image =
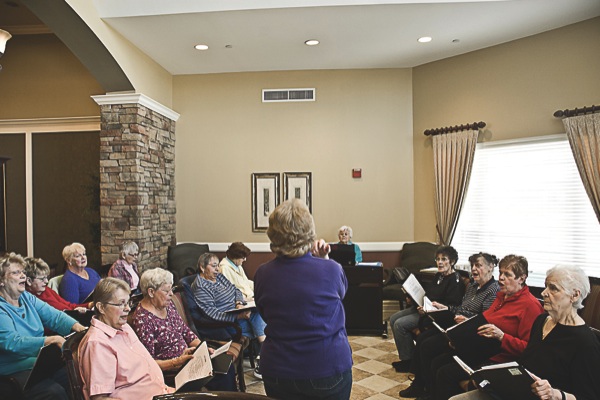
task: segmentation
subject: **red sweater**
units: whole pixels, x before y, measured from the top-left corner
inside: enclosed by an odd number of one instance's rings
[[[61,311],[68,310],[72,310],[78,307],[83,307],[87,309],[88,304],[76,304],[68,302],[52,289],[46,286],[46,290],[42,291],[40,295],[33,293],[32,294],[50,305],[55,308]]]
[[[530,292],[528,286],[526,286],[518,292],[510,297],[505,299],[505,293],[499,291],[495,300],[489,309],[483,313],[488,322],[495,325],[504,332],[501,347],[502,352],[490,359],[495,362],[500,363],[517,360],[526,347],[529,340],[531,328],[537,316],[543,312],[543,308],[540,303]]]

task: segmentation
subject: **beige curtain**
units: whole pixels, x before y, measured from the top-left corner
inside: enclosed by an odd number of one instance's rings
[[[437,229],[441,244],[447,244],[451,243],[466,192],[471,172],[478,134],[479,130],[469,130],[433,136],[434,167],[435,179],[435,202]]]
[[[570,144],[581,178],[598,220],[600,223],[600,113],[564,118],[563,121]]]

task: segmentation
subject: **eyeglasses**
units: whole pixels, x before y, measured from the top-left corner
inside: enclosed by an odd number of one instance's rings
[[[37,280],[35,279],[42,281],[47,281],[49,280],[47,276],[42,276],[44,277],[34,277],[33,280]]]
[[[435,262],[445,262],[450,260],[446,257],[441,257],[443,258],[435,258]]]
[[[217,263],[212,263],[214,264],[209,264],[206,266],[210,266],[214,268],[216,268],[220,265]]]
[[[18,270],[9,272],[10,275],[15,276],[20,276],[25,274],[24,269],[20,269]]]
[[[172,287],[167,290],[165,289],[158,289],[161,291],[165,293],[166,294],[173,293],[173,289]]]
[[[129,300],[128,302],[114,303],[106,302],[102,304],[112,305],[121,309],[125,309],[125,307],[131,309],[134,303],[133,300]]]
[[[138,257],[139,253],[132,253],[134,254],[129,253],[128,255],[134,257]]]

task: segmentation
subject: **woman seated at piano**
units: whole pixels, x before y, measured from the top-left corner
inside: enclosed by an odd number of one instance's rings
[[[494,268],[498,263],[496,256],[480,252],[470,256],[472,282],[467,287],[462,303],[458,305],[445,305],[434,301],[433,306],[439,310],[449,310],[444,316],[446,320],[452,318],[450,324],[462,322],[467,318],[481,313],[488,309],[494,301],[499,288],[498,282],[493,277]],[[431,387],[430,371],[433,358],[449,350],[447,338],[437,329],[427,329],[417,336],[415,350],[413,354],[410,370],[415,376],[414,380],[409,388],[400,391],[400,397],[413,397],[420,396],[427,392]],[[435,320],[440,321],[435,317],[445,311],[430,313]]]
[[[481,365],[507,362],[516,360],[524,351],[530,338],[531,327],[535,319],[544,311],[539,301],[530,293],[529,288],[525,283],[528,275],[528,263],[526,257],[515,255],[507,255],[499,262],[499,281],[500,289],[494,302],[483,314],[488,323],[483,325],[478,328],[477,334],[484,337],[491,338],[500,342],[500,352],[488,359],[483,359],[471,367],[479,368]],[[450,397],[464,391],[459,383],[468,379],[468,375],[453,359],[454,351],[448,351],[434,358],[431,364],[432,398],[446,400]]]
[[[52,307],[26,291],[25,261],[22,256],[14,253],[8,253],[0,257],[0,375],[5,375],[13,377],[23,389],[30,374],[40,350],[45,345],[55,345],[61,348],[65,340],[63,336],[73,331],[80,331],[86,329],[74,319]],[[49,377],[27,389],[24,394],[26,399],[47,399],[66,400],[69,386],[65,368],[52,372]],[[57,335],[44,336],[45,327],[59,334]]]
[[[353,235],[353,231],[351,227],[347,226],[341,226],[338,231],[338,236],[339,240],[338,244],[350,245],[354,245],[355,257],[355,262],[358,263],[363,262],[362,253],[359,246],[351,241]]]
[[[534,381],[530,388],[534,395],[541,399],[562,400],[585,400],[600,399],[600,381],[597,376],[600,369],[600,343],[590,328],[576,312],[582,307],[582,302],[590,292],[590,281],[581,268],[570,266],[556,266],[548,271],[542,296],[544,301],[543,307],[546,312],[537,317],[533,325],[529,342],[519,361],[533,376]],[[492,400],[491,396],[485,392],[476,390],[455,396],[450,400]],[[490,382],[490,389],[493,393],[494,382]]]
[[[178,371],[191,358],[194,351],[201,341],[184,322],[172,302],[173,290],[173,276],[171,272],[161,268],[145,270],[140,279],[140,286],[143,296],[134,313],[133,320],[133,328],[142,343],[163,371]],[[220,391],[236,391],[235,372],[232,364],[227,375],[218,374],[205,386],[209,389]],[[193,388],[189,387],[188,390],[200,390],[201,387]],[[171,373],[166,375],[171,378],[175,375]]]

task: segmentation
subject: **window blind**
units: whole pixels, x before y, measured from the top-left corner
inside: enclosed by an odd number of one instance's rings
[[[477,145],[471,179],[462,211],[452,243],[459,253],[461,264],[468,264],[468,255],[482,251],[494,254],[500,259],[507,254],[523,255],[528,259],[530,271],[527,283],[533,286],[543,286],[546,270],[557,264],[568,264],[581,266],[589,276],[600,276],[600,226],[583,187],[566,135],[555,135],[545,137],[514,141],[483,143]]]

